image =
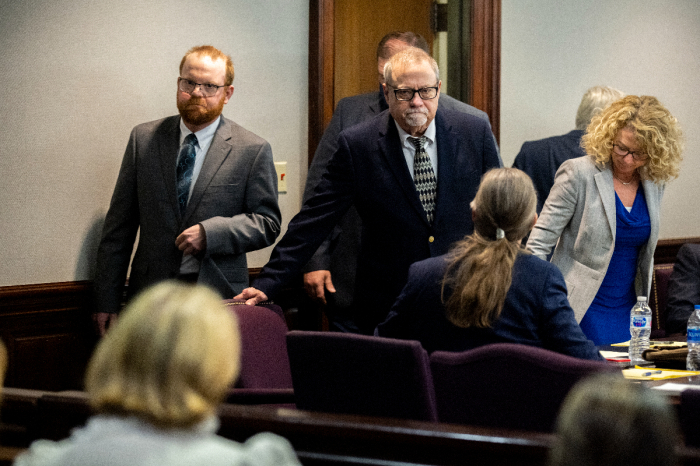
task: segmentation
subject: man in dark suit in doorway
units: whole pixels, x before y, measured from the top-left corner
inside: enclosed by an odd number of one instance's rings
[[[389,108],[372,119],[343,131],[338,138],[338,150],[334,153],[320,182],[297,216],[292,219],[287,231],[253,285],[235,298],[254,304],[273,297],[301,270],[348,209],[354,204],[362,221],[361,243],[356,276],[354,322],[361,333],[372,333],[376,325],[384,319],[406,281],[409,266],[416,261],[446,253],[452,243],[474,230],[468,206],[475,194],[483,172],[501,165],[489,123],[477,117],[459,112],[438,109],[441,84],[437,63],[423,50],[409,47],[392,56],[385,68],[384,96]]]
[[[133,295],[142,289],[161,280],[172,278],[205,284],[215,289],[225,298],[230,298],[249,285],[246,252],[266,247],[274,242],[280,231],[281,216],[277,200],[277,182],[270,144],[221,115],[224,106],[232,96],[234,72],[230,57],[210,45],[192,48],[182,59],[177,85],[177,105],[180,115],[138,125],[132,130],[105,222],[97,259],[97,272],[94,282],[97,309],[93,317],[101,334],[116,319],[135,240],[139,232],[138,248],[132,260],[128,294]]]
[[[355,281],[360,243],[361,221],[353,205],[340,221],[331,234],[321,245],[304,269],[304,284],[307,294],[312,298],[326,305],[325,310],[332,330],[355,332],[359,331],[354,323],[352,303],[355,292]],[[325,171],[330,159],[337,149],[338,136],[343,130],[370,119],[388,108],[382,88],[384,81],[384,66],[392,55],[410,46],[417,47],[429,53],[428,44],[423,37],[412,32],[395,32],[389,33],[382,38],[377,47],[377,63],[379,91],[348,97],[340,100],[318,146],[309,169],[304,194],[304,202],[311,198]],[[482,111],[444,94],[439,97],[438,108],[442,110],[454,110],[476,116],[488,122],[488,116]]]

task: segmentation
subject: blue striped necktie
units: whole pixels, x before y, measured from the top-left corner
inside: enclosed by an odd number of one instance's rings
[[[430,159],[425,150],[425,145],[428,139],[424,136],[419,138],[409,137],[408,139],[416,150],[414,158],[414,181],[418,195],[425,211],[428,222],[432,225],[433,221],[436,201],[436,192],[437,182]]]
[[[181,214],[184,214],[188,201],[194,166],[195,164],[197,139],[194,133],[190,133],[185,139],[180,149],[178,158],[177,171],[177,188],[178,202]]]

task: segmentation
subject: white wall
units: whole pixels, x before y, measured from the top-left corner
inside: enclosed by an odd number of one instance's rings
[[[131,128],[137,124],[177,113],[175,102],[178,67],[182,55],[192,46],[210,43],[232,56],[236,72],[234,95],[223,114],[271,142],[275,161],[287,161],[288,193],[279,195],[284,225],[298,211],[307,163],[308,1],[296,0],[212,0],[200,2],[176,0],[121,0],[110,2],[79,0],[24,1],[0,0],[0,84],[3,88],[0,111],[0,286],[91,279],[94,273],[94,258],[101,228]],[[249,255],[249,266],[262,266],[267,260],[269,249]]]
[[[610,85],[630,94],[656,96],[678,119],[686,135],[686,148],[679,178],[668,185],[662,206],[661,238],[700,236],[700,182],[700,163],[696,160],[700,148],[700,107],[697,96],[700,89],[700,3],[696,0],[585,0],[502,0],[501,150],[505,166],[510,166],[524,141],[565,133],[573,129],[576,110],[585,90],[595,85]]]

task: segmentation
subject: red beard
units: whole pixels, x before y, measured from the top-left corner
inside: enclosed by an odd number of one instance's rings
[[[192,97],[188,100],[183,102],[178,100],[177,105],[180,114],[185,123],[197,126],[205,124],[213,121],[222,113],[225,99],[225,94],[214,107],[206,108],[206,99],[202,97]]]

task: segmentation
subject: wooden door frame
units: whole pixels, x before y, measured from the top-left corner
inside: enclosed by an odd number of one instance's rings
[[[308,123],[308,160],[310,164],[323,132],[331,118],[334,108],[334,0],[310,0],[309,16]],[[472,35],[470,58],[470,98],[468,103],[487,112],[490,117],[493,131],[498,141],[500,130],[500,56],[501,22],[501,0],[473,0],[470,2]]]

